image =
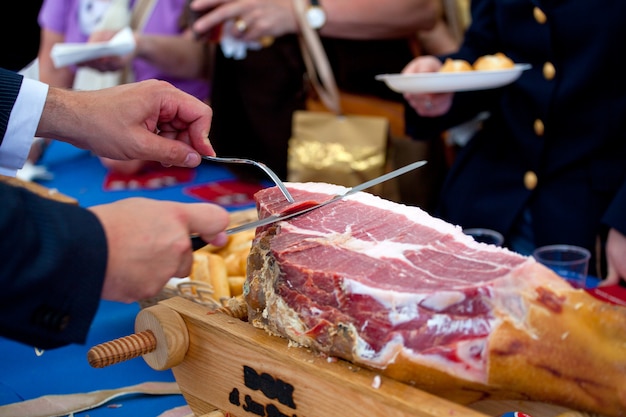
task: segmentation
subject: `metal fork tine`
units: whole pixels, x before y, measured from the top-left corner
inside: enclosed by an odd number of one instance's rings
[[[259,168],[265,172],[273,181],[278,187],[287,200],[287,201],[292,203],[295,201],[284,184],[276,174],[268,167],[263,163],[248,159],[236,158],[213,157],[211,156],[202,156],[203,159],[214,162],[230,163],[247,164],[253,165]]]

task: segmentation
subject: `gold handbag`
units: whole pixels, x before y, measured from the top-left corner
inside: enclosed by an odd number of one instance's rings
[[[338,88],[327,57],[318,35],[308,24],[305,17],[306,3],[302,0],[294,0],[294,8],[301,27],[301,49],[309,78],[320,100],[327,110],[314,111],[309,109],[295,111],[292,120],[292,134],[288,146],[288,172],[287,179],[292,182],[326,182],[350,187],[383,174],[386,169],[386,158],[390,132],[389,120],[385,117],[362,114],[347,114],[343,111]],[[371,192],[381,194],[382,188],[374,188]]]

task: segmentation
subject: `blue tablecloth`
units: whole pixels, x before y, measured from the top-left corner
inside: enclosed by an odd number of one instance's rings
[[[50,181],[40,181],[40,184],[59,191],[78,200],[79,204],[85,207],[112,202],[123,198],[134,197],[140,197],[187,202],[195,202],[202,201],[184,192],[185,187],[230,179],[234,177],[224,165],[203,163],[195,169],[195,177],[192,183],[186,183],[155,189],[104,191],[104,180],[107,172],[98,159],[88,151],[82,150],[61,142],[53,142],[48,148],[41,161],[55,177]]]
[[[87,352],[92,346],[134,333],[134,321],[140,308],[137,303],[127,304],[102,301],[85,345],[73,345],[44,352],[42,356],[37,356],[34,348],[0,337],[0,405],[36,398],[46,395],[79,393],[107,389],[119,388],[149,381],[175,381],[171,371],[155,371],[139,358],[101,369],[91,368],[87,361]],[[87,207],[133,196],[141,196],[155,199],[194,202],[199,200],[182,192],[189,183],[153,190],[104,191],[103,186],[106,171],[97,158],[90,153],[60,142],[53,142],[44,155],[43,162],[54,176],[53,180],[39,182],[45,186],[77,199],[81,206]],[[182,395],[155,396],[138,395],[116,398],[110,403],[123,407],[112,408],[105,405],[93,410],[75,414],[76,417],[121,416],[156,416],[169,409],[186,404]],[[232,174],[223,166],[202,164],[196,171],[194,184],[208,183],[232,178]]]
[[[72,345],[43,352],[41,356],[37,355],[34,348],[0,337],[0,354],[3,358],[0,362],[0,405],[7,404],[53,394],[69,394],[124,387],[150,381],[175,382],[172,370],[158,371],[151,369],[141,357],[100,369],[92,368],[87,362],[87,351],[95,345],[134,333],[134,322],[140,305],[102,301],[85,345]],[[121,416],[157,416],[165,411],[186,404],[182,395],[153,396],[141,395],[130,395],[117,398],[110,402],[116,409],[104,405],[98,408],[74,414],[76,417]]]

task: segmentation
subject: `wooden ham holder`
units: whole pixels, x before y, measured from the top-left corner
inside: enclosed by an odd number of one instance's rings
[[[217,312],[208,312],[206,307],[180,297],[173,297],[141,310],[136,317],[135,334],[93,347],[88,354],[89,363],[94,367],[104,367],[143,355],[144,360],[155,370],[171,369],[186,401],[197,417],[219,410],[226,412],[231,416],[244,417],[270,416],[277,417],[383,416],[406,417],[477,417],[498,416],[511,411],[521,411],[535,417],[572,417],[586,415],[560,407],[545,404],[516,401],[486,401],[470,407],[430,394],[408,385],[388,378],[343,360],[332,360],[302,348],[290,346],[287,340],[267,333],[233,316],[239,316],[227,308]]]

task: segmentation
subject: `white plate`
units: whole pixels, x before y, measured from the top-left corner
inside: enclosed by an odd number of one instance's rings
[[[407,74],[381,74],[376,76],[377,80],[384,81],[390,89],[400,93],[430,93],[453,92],[470,91],[495,88],[503,86],[511,83],[518,79],[523,71],[531,68],[531,64],[515,64],[514,68],[501,70],[470,71],[458,72],[438,72]]]

